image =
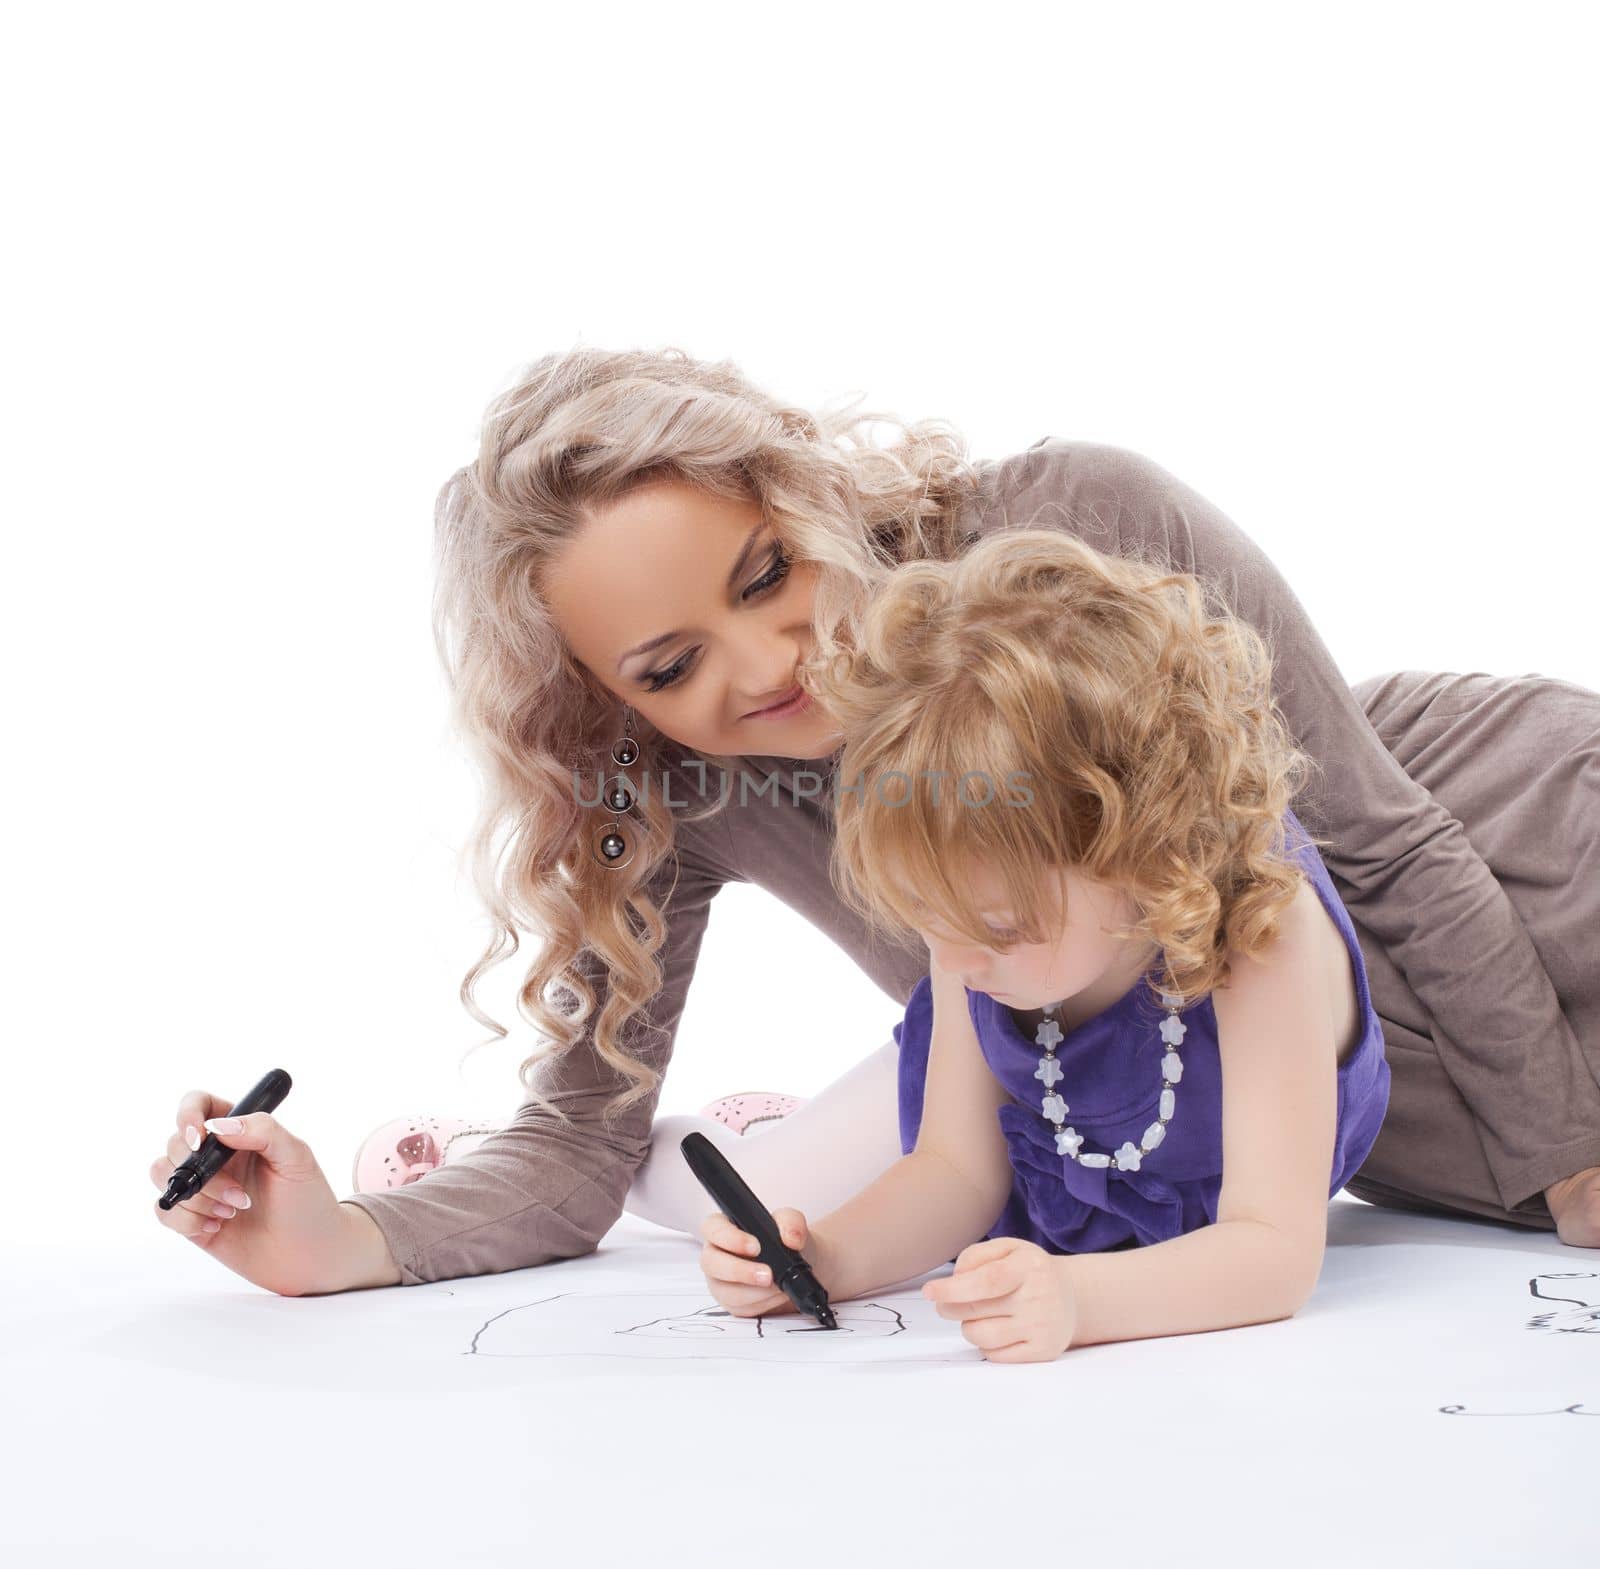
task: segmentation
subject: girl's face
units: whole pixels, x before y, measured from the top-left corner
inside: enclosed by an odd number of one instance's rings
[[[1135,923],[1139,910],[1127,893],[1068,868],[1057,868],[1053,876],[1066,913],[1063,925],[1043,943],[1032,944],[1017,940],[1008,950],[976,944],[930,925],[918,927],[936,965],[958,976],[969,990],[985,992],[1018,1011],[1048,1008],[1071,997],[1081,999],[1076,1013],[1096,1012],[1123,996],[1137,981],[1159,951],[1158,945],[1112,935],[1114,928]],[[999,878],[980,866],[971,883],[979,912],[998,944],[1014,937],[1013,915]]]
[[[810,652],[815,569],[791,562],[757,502],[716,497],[674,479],[641,487],[600,511],[552,564],[545,582],[552,614],[575,657],[596,680],[668,737],[704,754],[821,758],[837,750],[843,738],[816,703],[770,716],[759,712],[795,689],[795,669]]]

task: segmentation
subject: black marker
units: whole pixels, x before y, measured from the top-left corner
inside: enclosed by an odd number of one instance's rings
[[[771,1268],[773,1281],[789,1298],[799,1312],[814,1317],[827,1329],[839,1328],[826,1293],[801,1254],[786,1246],[773,1217],[711,1140],[697,1132],[686,1135],[679,1146],[692,1171],[728,1219],[740,1229],[754,1236],[760,1244],[759,1258]]]
[[[165,1211],[196,1194],[238,1151],[221,1142],[213,1133],[207,1132],[197,1149],[175,1168],[165,1193],[158,1201],[158,1206]],[[260,1111],[273,1111],[286,1096],[293,1083],[286,1070],[272,1069],[232,1107],[227,1115],[243,1115]]]

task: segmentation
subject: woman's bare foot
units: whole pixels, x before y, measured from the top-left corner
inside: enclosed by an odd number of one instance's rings
[[[1584,1169],[1546,1188],[1544,1192],[1560,1240],[1567,1245],[1583,1247],[1600,1247],[1600,1167]]]

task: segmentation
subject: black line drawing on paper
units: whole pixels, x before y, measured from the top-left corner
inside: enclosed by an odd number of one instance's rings
[[[1584,1299],[1600,1297],[1600,1288],[1586,1288],[1585,1296],[1565,1296],[1539,1290],[1541,1282],[1567,1282],[1581,1280],[1600,1280],[1600,1272],[1545,1273],[1534,1277],[1528,1282],[1530,1294],[1539,1300],[1566,1303],[1573,1311],[1564,1312],[1557,1310],[1535,1314],[1527,1321],[1526,1328],[1534,1330],[1547,1329],[1555,1333],[1600,1333],[1600,1301]]]
[[[747,1339],[746,1326],[752,1327],[756,1338],[765,1339],[774,1334],[844,1333],[859,1334],[868,1326],[874,1339],[904,1333],[907,1327],[902,1314],[880,1303],[857,1304],[864,1312],[835,1311],[839,1330],[829,1330],[807,1315],[761,1315],[740,1318],[719,1304],[685,1315],[653,1320],[616,1332],[620,1334],[649,1334],[671,1332],[724,1334],[734,1332]],[[877,1315],[888,1315],[880,1320]]]
[[[1566,1284],[1566,1290],[1583,1293],[1567,1295],[1542,1288],[1545,1284],[1600,1280],[1600,1272],[1592,1271],[1542,1273],[1527,1280],[1529,1294],[1537,1300],[1563,1304],[1564,1308],[1535,1314],[1527,1320],[1525,1327],[1531,1330],[1548,1330],[1554,1333],[1600,1334],[1600,1299],[1600,1287],[1576,1288]],[[1585,1410],[1582,1401],[1561,1408],[1531,1411],[1471,1411],[1461,1403],[1438,1407],[1440,1414],[1488,1416],[1546,1416],[1551,1415],[1600,1416],[1600,1411]]]
[[[657,1291],[594,1293],[558,1293],[501,1310],[475,1328],[465,1355],[528,1357],[594,1356],[664,1357],[668,1360],[759,1355],[765,1360],[790,1348],[795,1361],[862,1361],[861,1341],[895,1340],[922,1332],[930,1339],[927,1357],[896,1355],[894,1361],[967,1362],[976,1354],[971,1347],[950,1345],[935,1306],[918,1296],[847,1302],[836,1306],[839,1329],[827,1330],[808,1316],[794,1313],[739,1317],[700,1292]],[[926,1314],[906,1313],[912,1299],[926,1308]]]
[[[1438,1408],[1441,1414],[1461,1414],[1483,1416],[1536,1416],[1566,1414],[1585,1416],[1600,1416],[1600,1411],[1587,1411],[1582,1409],[1584,1402],[1578,1402],[1573,1405],[1549,1411],[1504,1412],[1496,1411],[1492,1412],[1470,1411],[1463,1405],[1456,1404],[1448,1405]]]

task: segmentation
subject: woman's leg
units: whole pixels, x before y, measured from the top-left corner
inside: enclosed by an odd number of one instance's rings
[[[797,1208],[813,1223],[870,1183],[901,1155],[898,1114],[898,1047],[892,1038],[791,1114],[739,1136],[715,1119],[694,1115],[670,1115],[655,1119],[649,1152],[636,1172],[624,1205],[626,1211],[659,1225],[699,1238],[701,1224],[718,1208],[684,1159],[679,1143],[689,1132],[701,1132],[728,1158],[768,1209]]]
[[[1600,693],[1550,677],[1400,671],[1372,678],[1352,688],[1395,761],[1457,818],[1522,920],[1589,1069],[1588,1102],[1600,1077],[1600,829]],[[1352,911],[1393,1074],[1389,1110],[1377,1143],[1349,1189],[1371,1203],[1394,1203],[1396,1193],[1459,1212],[1548,1230],[1557,1224],[1543,1191],[1508,1211],[1503,1207],[1484,1149],[1485,1129],[1446,1074],[1431,1037],[1432,1024],[1402,974]],[[1541,1151],[1552,1144],[1548,1130],[1529,1124],[1526,1108],[1508,1103],[1492,1132],[1497,1147]],[[1591,1246],[1600,1241],[1600,1184],[1590,1198],[1565,1204],[1559,1221],[1563,1240]],[[1530,1104],[1552,1099],[1570,1066],[1528,1052],[1523,1069]],[[1571,1173],[1600,1162],[1600,1126],[1593,1126],[1568,1154]],[[1507,1050],[1526,1049],[1527,1042],[1505,1042]]]

